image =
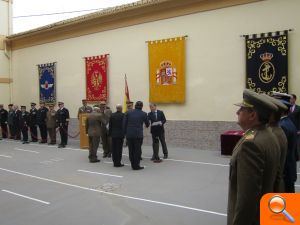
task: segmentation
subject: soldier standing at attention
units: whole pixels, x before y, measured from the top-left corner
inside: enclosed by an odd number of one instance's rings
[[[13,128],[15,132],[15,134],[14,139],[17,140],[21,140],[21,129],[20,125],[21,111],[19,109],[18,105],[14,105],[13,108]]]
[[[8,107],[8,121],[7,119],[9,130],[9,139],[14,139],[15,135],[15,130],[13,124],[13,114],[14,116],[13,104],[9,104]]]
[[[48,144],[51,145],[55,145],[56,143],[56,111],[54,109],[54,104],[49,104],[49,109],[46,115],[46,122],[47,130],[49,135],[50,141]]]
[[[8,111],[4,109],[3,104],[0,104],[0,122],[2,133],[2,138],[7,138],[8,136],[7,120],[8,118]]]
[[[21,113],[20,117],[21,115],[19,122],[20,120],[20,126],[22,135],[23,143],[23,144],[27,144],[29,143],[28,138],[28,132],[29,116],[29,112],[26,111],[26,106],[21,106]]]
[[[70,118],[68,109],[65,108],[63,102],[58,102],[59,109],[57,110],[56,115],[56,124],[58,128],[59,126],[59,130],[61,138],[61,142],[58,146],[58,148],[65,148],[66,144],[67,146],[68,138],[68,126]]]
[[[274,185],[280,164],[280,148],[276,138],[270,129],[266,126],[272,111],[278,110],[275,105],[258,94],[249,90],[244,90],[243,95],[243,102],[235,105],[240,107],[237,113],[238,119],[238,123],[245,132],[244,136],[240,140],[234,148],[230,162],[229,183],[228,208],[227,213],[227,225],[260,225],[259,210],[260,200],[263,195],[274,191]]]
[[[29,120],[30,124],[29,122],[31,136],[31,140],[32,142],[36,142],[38,141],[37,136],[37,114],[36,103],[31,102],[33,103],[31,103],[31,108],[29,114],[29,118],[30,118]]]
[[[92,113],[93,110],[92,107],[91,107],[87,105],[87,102],[84,98],[82,101],[83,106],[81,106],[78,110],[77,118],[79,119],[80,114],[85,113]]]
[[[111,157],[111,141],[109,136],[108,135],[108,130],[107,128],[111,114],[111,110],[109,109],[107,109],[106,104],[104,101],[101,101],[100,104],[100,114],[102,119],[101,120],[101,138],[103,149],[103,158],[110,157]]]
[[[41,136],[41,140],[40,143],[47,143],[47,130],[46,121],[46,117],[48,110],[45,106],[45,103],[43,102],[40,103],[40,107],[37,111],[37,122],[39,126]]]
[[[98,106],[94,106],[94,112],[93,112],[87,116],[85,127],[86,129],[86,134],[88,135],[89,141],[89,159],[90,163],[93,163],[100,162],[100,161],[97,156],[97,150],[99,146],[101,133],[101,123],[105,122],[103,117],[100,113],[100,109]]]
[[[278,143],[280,147],[280,166],[278,171],[278,175],[275,181],[274,188],[274,192],[281,193],[279,192],[284,192],[284,186],[283,173],[286,157],[288,144],[286,136],[282,128],[280,127],[279,122],[281,117],[283,113],[284,112],[288,110],[288,107],[285,105],[279,100],[264,94],[261,95],[266,98],[269,101],[276,105],[278,109],[277,111],[273,111],[270,117],[269,124],[268,124],[274,135],[276,136]]]

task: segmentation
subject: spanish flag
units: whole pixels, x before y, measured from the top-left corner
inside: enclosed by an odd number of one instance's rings
[[[125,73],[125,90],[124,99],[123,108],[123,112],[126,112],[127,110],[127,103],[130,102],[129,89],[128,90],[127,77]]]

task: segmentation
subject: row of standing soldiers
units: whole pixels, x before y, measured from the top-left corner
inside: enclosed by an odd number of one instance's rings
[[[30,131],[31,139],[32,142],[37,142],[39,138],[38,137],[38,127],[40,132],[40,143],[47,143],[48,137],[48,133],[50,140],[49,144],[53,145],[56,144],[56,128],[58,128],[61,136],[61,142],[58,147],[66,147],[68,139],[68,134],[69,112],[64,106],[63,102],[58,102],[59,109],[56,111],[53,104],[48,105],[49,109],[45,106],[45,103],[41,102],[38,110],[36,107],[36,103],[31,103],[31,107],[30,112],[26,111],[26,106],[21,106],[21,111],[17,105],[9,104],[8,106],[8,110],[4,109],[3,105],[0,103],[0,119],[2,134],[2,138],[8,138],[16,140],[21,140],[21,133],[22,137],[23,144],[29,143],[28,136],[28,131]]]

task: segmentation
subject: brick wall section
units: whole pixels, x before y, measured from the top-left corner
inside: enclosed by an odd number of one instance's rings
[[[220,151],[220,136],[224,131],[229,130],[240,130],[239,126],[235,122],[219,121],[173,121],[167,121],[167,124],[165,125],[166,137],[166,141],[168,146],[178,147],[182,147],[198,149],[203,150],[211,150]],[[69,130],[69,134],[73,136],[79,131],[78,124],[78,119],[72,118],[70,123]],[[144,145],[151,145],[152,141],[150,131],[150,129],[144,129]]]

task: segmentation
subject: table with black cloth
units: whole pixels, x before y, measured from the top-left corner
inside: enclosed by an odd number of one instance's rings
[[[232,155],[232,152],[235,146],[242,136],[243,136],[244,132],[245,131],[239,130],[228,130],[221,134],[221,138],[220,136],[221,142],[221,155]]]

